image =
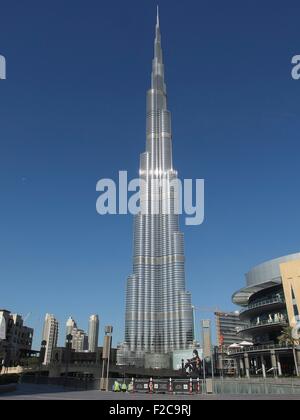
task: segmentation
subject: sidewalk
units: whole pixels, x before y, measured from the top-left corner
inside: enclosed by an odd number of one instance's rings
[[[64,388],[60,387],[44,385],[32,385],[22,384],[24,385],[19,385],[17,391],[4,395],[0,395],[0,400],[98,400],[123,401],[127,400],[131,401],[146,400],[154,401],[159,400],[188,401],[186,400],[300,400],[300,396],[294,395],[287,396],[283,395],[266,396],[264,395],[237,395],[233,396],[227,395],[188,395],[150,394],[137,394],[91,391],[79,391],[65,390]]]

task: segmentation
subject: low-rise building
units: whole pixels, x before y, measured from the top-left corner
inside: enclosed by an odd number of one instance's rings
[[[102,363],[103,351],[103,347],[97,347],[95,352],[77,352],[73,349],[70,350],[70,355],[67,354],[68,350],[64,347],[58,347],[53,350],[51,364],[65,364],[67,360],[71,365],[97,365]],[[115,365],[117,358],[117,350],[112,347],[110,357],[110,361],[111,365]]]
[[[33,329],[25,326],[22,316],[17,314],[13,314],[7,310],[0,310],[0,326],[1,330],[0,345],[0,367],[10,367],[19,365],[21,360],[29,356],[32,350],[32,343],[34,331]]]

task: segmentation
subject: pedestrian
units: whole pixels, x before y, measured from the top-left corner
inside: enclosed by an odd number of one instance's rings
[[[118,381],[115,381],[114,384],[114,392],[120,392],[120,385]]]

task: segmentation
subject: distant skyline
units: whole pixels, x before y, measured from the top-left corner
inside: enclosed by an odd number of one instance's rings
[[[292,57],[300,53],[298,23],[300,8],[299,1],[253,1],[249,4],[234,0],[212,2],[191,0],[185,2],[137,0],[102,2],[91,0],[87,4],[74,0],[70,6],[57,0],[41,2],[30,0],[23,3],[2,5],[0,19],[0,54],[6,58],[8,80],[0,80],[0,255],[1,307],[24,315],[33,313],[26,323],[36,330],[34,347],[39,347],[45,313],[53,313],[60,323],[60,345],[64,340],[62,332],[70,315],[86,331],[90,314],[97,313],[101,318],[99,342],[101,346],[104,326],[110,324],[114,326],[114,345],[123,340],[126,279],[131,271],[133,216],[99,216],[96,212],[96,183],[102,177],[117,178],[119,170],[128,170],[131,177],[138,176],[138,159],[145,146],[145,93],[150,83],[149,64],[153,54],[153,29],[157,2],[160,8],[169,107],[173,118],[174,165],[182,178],[204,178],[206,183],[206,217],[204,225],[193,227],[180,226],[185,235],[186,273],[187,290],[191,291],[194,305],[231,310],[237,309],[231,302],[232,293],[245,285],[244,274],[256,264],[300,250],[299,237],[300,178],[299,174],[300,82],[291,77]],[[196,315],[199,339],[200,314]]]

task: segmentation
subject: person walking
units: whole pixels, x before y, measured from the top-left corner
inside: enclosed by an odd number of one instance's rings
[[[114,392],[120,392],[120,385],[118,381],[115,381],[114,384]]]

